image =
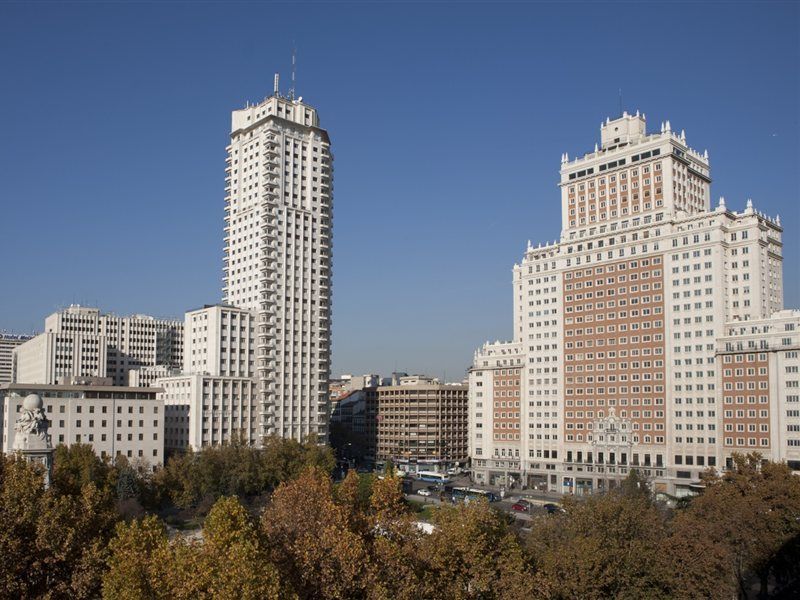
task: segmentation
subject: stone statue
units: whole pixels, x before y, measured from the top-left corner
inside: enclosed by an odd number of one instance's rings
[[[49,487],[52,469],[53,449],[50,436],[48,432],[48,419],[43,407],[43,403],[41,397],[35,394],[30,394],[24,398],[21,412],[14,425],[15,435],[14,439],[13,450],[23,456],[27,461],[40,464],[44,469],[44,481],[45,487]]]
[[[21,414],[17,419],[14,426],[15,433],[14,450],[37,449],[51,448],[50,436],[48,432],[48,422],[41,398],[35,394],[29,394],[23,401]]]

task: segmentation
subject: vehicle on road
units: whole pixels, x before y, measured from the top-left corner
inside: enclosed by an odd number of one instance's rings
[[[512,510],[519,512],[529,512],[530,508],[530,504],[523,501],[519,501],[512,505]]]
[[[450,483],[451,481],[447,475],[443,473],[421,471],[417,473],[417,479],[423,481],[434,483],[442,484],[442,485]]]
[[[562,508],[558,505],[553,503],[548,503],[543,505],[543,507],[549,515],[550,514],[554,514],[560,512],[564,512]]]
[[[415,492],[419,495],[424,496],[430,496],[433,494],[432,493],[429,489],[425,488],[421,488]]]
[[[480,498],[484,498],[490,502],[500,501],[495,494],[489,491],[471,488],[461,487],[454,487],[452,491],[452,498],[454,502],[466,500],[472,500]]]

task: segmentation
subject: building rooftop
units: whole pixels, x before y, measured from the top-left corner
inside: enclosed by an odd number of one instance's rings
[[[115,392],[160,393],[164,391],[163,388],[153,387],[138,387],[103,385],[81,384],[68,385],[54,384],[18,383],[6,383],[0,385],[0,391],[30,390],[55,391],[86,391],[109,392]]]

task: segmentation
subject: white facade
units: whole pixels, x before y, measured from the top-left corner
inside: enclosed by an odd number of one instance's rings
[[[144,367],[136,369],[131,369],[128,373],[128,386],[133,387],[141,387],[156,386],[158,380],[167,377],[180,374],[180,370],[174,369],[166,365],[154,365],[156,366]]]
[[[44,408],[50,422],[49,427],[53,445],[81,443],[92,445],[97,455],[103,457],[125,456],[129,459],[146,461],[152,466],[163,463],[164,434],[164,410],[163,401],[157,399],[158,388],[135,388],[119,386],[12,384],[0,385],[0,403],[2,407],[2,429],[0,433],[0,448],[7,453],[12,452],[14,437],[14,426],[24,398],[27,394],[38,394],[44,402]]]
[[[657,490],[683,494],[705,468],[723,465],[722,422],[715,355],[727,322],[763,319],[782,309],[781,224],[754,210],[750,201],[742,212],[729,211],[723,199],[711,210],[708,155],[688,148],[684,134],[675,134],[667,121],[659,134],[646,134],[644,117],[636,113],[601,125],[602,147],[574,161],[561,157],[562,227],[561,240],[536,247],[529,245],[520,264],[514,266],[514,342],[486,346],[477,353],[471,372],[471,441],[474,472],[480,480],[502,482],[511,478],[559,492],[586,493],[616,485],[633,466],[658,481]],[[502,430],[493,426],[498,409],[477,411],[477,383],[496,362],[495,355],[517,348],[522,355],[520,439],[514,448],[508,439],[503,457]],[[506,457],[519,451],[520,459],[516,469]],[[477,429],[483,429],[482,445],[478,446]],[[486,440],[486,429],[493,430],[493,440]]]
[[[0,384],[13,382],[14,370],[14,351],[16,347],[24,343],[32,338],[32,336],[7,334],[0,333]]]
[[[183,373],[206,373],[212,375],[238,377],[251,377],[255,375],[256,349],[256,317],[253,311],[223,305],[214,305],[187,312],[184,325],[185,343],[183,354]]]
[[[237,439],[254,446],[261,443],[261,418],[258,399],[258,388],[255,376],[256,344],[256,315],[251,311],[226,305],[211,305],[185,313],[184,373],[159,378],[156,383],[164,391],[158,395],[164,401],[166,413],[165,422],[166,446],[168,450],[183,450],[190,447],[196,450],[206,446],[221,445]]]
[[[129,371],[137,368],[163,365],[178,370],[182,364],[183,336],[183,322],[159,319],[144,315],[135,315],[124,317],[100,313],[99,309],[75,306],[46,317],[44,332],[15,349],[17,365],[16,382],[54,384],[66,381],[74,377],[110,377],[115,385],[124,386],[128,384]]]
[[[196,451],[204,447],[226,444],[236,440],[255,446],[260,444],[260,421],[257,383],[251,378],[217,376],[198,374],[189,374],[160,379],[157,384],[164,390],[159,395],[165,405],[165,444],[167,450],[182,450],[190,447]]]
[[[256,312],[258,318],[257,369],[262,418],[262,435],[274,434],[299,440],[314,432],[322,441],[327,438],[328,390],[330,359],[332,208],[332,159],[327,131],[320,128],[316,110],[299,100],[282,97],[277,91],[259,104],[232,112],[231,142],[227,149],[225,243],[223,302]]]

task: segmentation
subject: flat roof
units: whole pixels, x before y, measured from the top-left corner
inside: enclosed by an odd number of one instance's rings
[[[5,390],[12,391],[21,389],[26,390],[59,391],[84,391],[111,392],[134,392],[147,393],[145,392],[159,393],[164,392],[164,389],[159,387],[134,387],[124,386],[80,384],[71,385],[53,384],[19,383],[5,383],[0,385],[0,391]]]

